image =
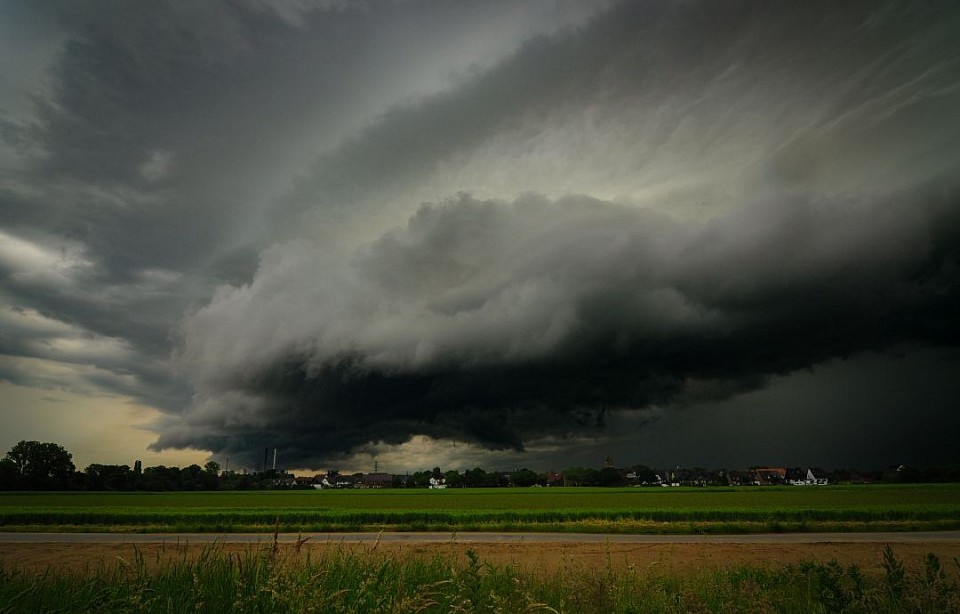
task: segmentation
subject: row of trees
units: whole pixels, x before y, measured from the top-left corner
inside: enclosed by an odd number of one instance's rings
[[[312,480],[295,480],[293,475],[271,470],[249,474],[222,470],[214,460],[202,466],[194,464],[184,468],[160,466],[142,468],[138,460],[133,466],[92,464],[77,472],[70,453],[58,444],[33,441],[19,441],[0,462],[0,490],[172,491],[177,490],[251,490],[281,488],[313,488]],[[711,471],[704,468],[655,470],[644,465],[616,468],[609,464],[601,469],[572,467],[559,472],[538,473],[526,468],[503,472],[489,472],[479,467],[463,471],[442,471],[439,467],[404,475],[394,475],[388,482],[395,488],[423,488],[440,481],[448,488],[471,487],[586,486],[616,486],[680,482],[685,484],[726,485],[730,474],[739,472]],[[911,468],[902,466],[873,471],[838,469],[823,475],[832,482],[960,482],[960,468]],[[348,486],[365,484],[364,475],[340,476],[332,473],[341,484]]]
[[[143,468],[138,460],[132,468],[128,465],[91,464],[81,472],[76,469],[71,454],[59,444],[34,441],[20,441],[10,449],[0,463],[0,490],[34,490],[155,491],[237,489],[263,489],[276,486],[281,481],[275,471],[249,475],[232,472],[221,472],[219,464],[213,461],[201,466],[194,464],[184,468],[160,466]]]
[[[270,471],[248,474],[220,470],[220,465],[212,460],[202,467],[195,464],[184,468],[160,466],[142,468],[138,460],[132,469],[129,465],[90,464],[82,472],[76,470],[70,453],[58,444],[33,441],[21,441],[12,448],[0,463],[0,490],[82,490],[105,491],[239,490],[300,487],[312,488],[312,483],[297,482],[292,475]],[[442,481],[448,487],[527,487],[536,485],[617,486],[641,479],[655,480],[654,472],[645,466],[639,465],[622,471],[609,466],[601,469],[574,467],[561,472],[538,473],[526,468],[505,472],[490,472],[478,467],[461,472],[453,470],[443,471],[438,467],[405,475],[393,475],[390,486],[400,488],[426,488],[433,481]],[[363,474],[336,477],[346,485],[363,484]]]

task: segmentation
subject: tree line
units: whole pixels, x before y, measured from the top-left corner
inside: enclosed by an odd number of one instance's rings
[[[138,460],[132,468],[128,465],[90,464],[82,471],[76,470],[72,455],[61,445],[48,442],[20,441],[9,450],[0,462],[0,490],[156,491],[310,489],[324,482],[340,487],[371,486],[369,479],[372,474],[341,475],[334,471],[315,478],[296,478],[287,472],[271,470],[250,473],[222,470],[218,462],[210,461],[202,467],[196,464],[183,468],[162,465],[143,468]],[[617,468],[608,462],[603,468],[572,467],[559,471],[538,472],[525,468],[508,471],[488,471],[480,467],[463,471],[434,469],[389,476],[389,480],[376,482],[377,487],[424,488],[439,484],[447,488],[469,487],[474,488],[552,486],[585,486],[598,487],[675,485],[720,486],[730,485],[734,476],[749,475],[749,471],[710,470],[702,467],[661,469],[640,465]],[[880,482],[960,482],[960,467],[910,467],[899,465],[877,470],[836,469],[822,474],[832,483]]]
[[[137,460],[132,468],[128,465],[90,464],[82,472],[76,469],[71,454],[59,444],[34,441],[19,441],[0,461],[0,490],[28,490],[163,491],[237,489],[264,489],[276,486],[278,473],[272,472],[248,475],[231,472],[222,472],[218,463],[211,461],[202,466],[194,464],[184,468],[163,466],[143,467]]]

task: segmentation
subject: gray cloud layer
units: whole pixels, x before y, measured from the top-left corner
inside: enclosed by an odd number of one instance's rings
[[[923,194],[901,194],[870,204],[784,198],[780,203],[760,202],[708,223],[678,223],[661,214],[576,196],[553,202],[531,195],[510,203],[477,201],[468,197],[421,209],[404,229],[394,231],[340,260],[331,261],[323,248],[302,242],[268,252],[252,285],[225,290],[185,323],[183,362],[199,393],[185,428],[165,432],[159,445],[196,444],[239,452],[254,430],[263,438],[283,441],[288,455],[341,452],[375,439],[398,443],[414,433],[472,441],[491,447],[521,447],[524,440],[574,431],[578,423],[602,421],[605,409],[640,408],[684,400],[687,394],[701,401],[761,386],[765,378],[857,352],[908,343],[956,344],[960,307],[956,267],[960,238],[955,195],[943,201]]]
[[[100,385],[138,396],[169,413],[156,447],[194,447],[254,459],[264,446],[280,446],[288,463],[317,464],[372,442],[401,443],[417,433],[509,450],[557,436],[613,437],[594,427],[621,410],[727,403],[779,376],[870,351],[956,345],[960,174],[960,11],[951,3],[684,2],[519,4],[515,3],[284,3],[244,1],[185,7],[175,4],[63,3],[50,10],[15,4],[18,19],[29,19],[44,55],[59,40],[57,60],[44,80],[20,68],[15,83],[35,83],[33,113],[11,104],[2,120],[0,295],[13,306],[1,344],[7,356],[59,359],[100,367]],[[0,377],[26,383],[24,367],[8,366]]]
[[[120,370],[139,379],[131,390],[163,410],[178,412],[189,399],[182,384],[169,373],[170,331],[187,308],[207,302],[217,284],[247,282],[255,271],[258,251],[273,241],[264,221],[271,203],[316,152],[328,148],[392,104],[447,87],[452,73],[496,61],[533,31],[549,31],[582,18],[587,10],[574,3],[555,13],[535,7],[492,2],[484,12],[465,4],[457,11],[445,3],[425,2],[412,5],[320,2],[215,2],[194,6],[160,2],[142,6],[108,2],[6,3],[2,20],[32,37],[6,37],[5,59],[50,59],[52,65],[13,60],[1,71],[14,77],[1,83],[0,227],[4,228],[1,297],[11,308],[8,332],[0,340],[5,355],[35,356],[34,348],[49,342],[35,335],[29,318],[14,315],[34,311],[74,329],[74,335],[127,346],[123,367],[104,360],[101,354],[79,350],[76,359],[97,366],[106,374]],[[4,374],[11,382],[31,382],[23,368],[11,367]],[[110,385],[131,392],[130,383]]]

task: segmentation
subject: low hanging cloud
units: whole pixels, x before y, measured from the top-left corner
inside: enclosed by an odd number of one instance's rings
[[[211,304],[184,321],[180,365],[196,386],[195,402],[183,425],[164,432],[157,446],[197,445],[240,454],[258,444],[282,446],[288,459],[319,459],[374,441],[400,443],[415,435],[464,440],[492,448],[522,448],[525,441],[603,423],[604,412],[684,402],[685,395],[718,397],[757,387],[770,375],[791,372],[838,356],[909,343],[956,343],[960,236],[955,196],[946,198],[913,193],[871,203],[820,200],[800,195],[783,195],[776,204],[757,202],[707,223],[678,222],[660,213],[579,196],[554,200],[531,194],[510,202],[477,200],[465,195],[420,209],[406,224],[349,253],[332,255],[320,246],[303,241],[275,247],[264,254],[257,276],[249,286],[222,288]]]

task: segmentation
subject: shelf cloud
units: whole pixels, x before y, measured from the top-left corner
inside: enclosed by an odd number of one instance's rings
[[[195,445],[239,451],[255,430],[266,440],[288,441],[288,455],[344,452],[371,441],[402,442],[416,434],[470,441],[492,448],[522,448],[524,441],[576,431],[578,424],[602,422],[604,411],[683,402],[688,395],[716,400],[762,386],[766,378],[868,350],[882,350],[906,343],[955,344],[960,304],[952,255],[960,248],[956,201],[922,194],[899,194],[877,203],[832,202],[794,196],[756,203],[706,223],[678,222],[650,210],[573,196],[554,201],[530,194],[511,202],[480,201],[464,195],[439,204],[423,206],[406,225],[334,259],[322,247],[302,240],[266,251],[252,284],[222,289],[211,303],[183,322],[181,363],[198,392],[185,426],[163,434],[158,445]]]

